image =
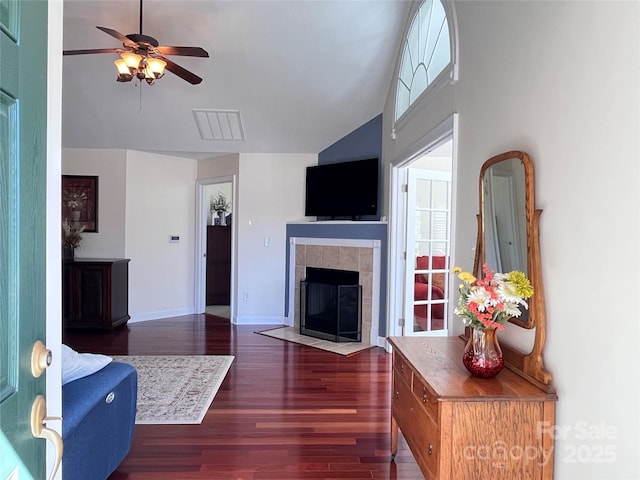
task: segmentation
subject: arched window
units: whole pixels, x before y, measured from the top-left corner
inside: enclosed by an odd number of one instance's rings
[[[405,40],[398,77],[396,96],[396,107],[395,120],[397,121],[422,94],[437,84],[436,80],[446,81],[452,78],[453,66],[450,29],[446,11],[441,0],[425,0],[420,6],[414,17]]]

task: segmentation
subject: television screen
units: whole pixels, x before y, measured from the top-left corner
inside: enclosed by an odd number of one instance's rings
[[[378,215],[379,169],[379,162],[377,158],[370,159],[320,165],[307,167],[306,184],[305,215],[336,218],[341,217],[350,217],[354,219],[363,216]]]

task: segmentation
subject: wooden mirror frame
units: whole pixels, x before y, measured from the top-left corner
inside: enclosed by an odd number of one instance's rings
[[[545,390],[552,390],[550,385],[552,378],[551,373],[545,370],[543,362],[543,352],[546,339],[546,324],[544,294],[540,261],[539,238],[539,221],[542,211],[535,208],[533,165],[527,153],[520,151],[510,151],[495,156],[486,161],[481,168],[479,180],[479,212],[477,216],[478,230],[475,256],[474,261],[474,275],[480,278],[482,274],[482,268],[485,258],[485,247],[483,225],[484,202],[483,197],[483,183],[485,172],[492,166],[500,162],[510,159],[520,159],[524,167],[526,200],[525,204],[527,252],[527,275],[533,286],[534,294],[529,300],[529,321],[525,322],[514,317],[509,321],[517,326],[529,329],[535,329],[535,336],[533,348],[528,354],[506,345],[501,344],[506,367],[531,381]]]

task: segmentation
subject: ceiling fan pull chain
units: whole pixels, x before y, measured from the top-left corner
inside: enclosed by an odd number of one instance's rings
[[[142,82],[139,82],[139,115],[142,115],[143,113],[142,100]]]

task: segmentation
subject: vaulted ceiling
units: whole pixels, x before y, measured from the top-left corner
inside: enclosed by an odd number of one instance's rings
[[[191,85],[169,71],[153,85],[116,82],[115,54],[76,55],[63,57],[63,148],[119,148],[161,152],[196,158],[227,152],[298,153],[316,153],[382,112],[410,5],[405,0],[257,0],[144,0],[142,33],[156,38],[161,45],[198,46],[208,51],[210,58],[172,56],[167,58],[205,79],[198,85]],[[64,0],[64,50],[122,47],[121,42],[94,27],[108,27],[124,34],[139,33],[139,0]],[[239,111],[245,139],[240,141],[203,139],[193,114],[194,109]]]

